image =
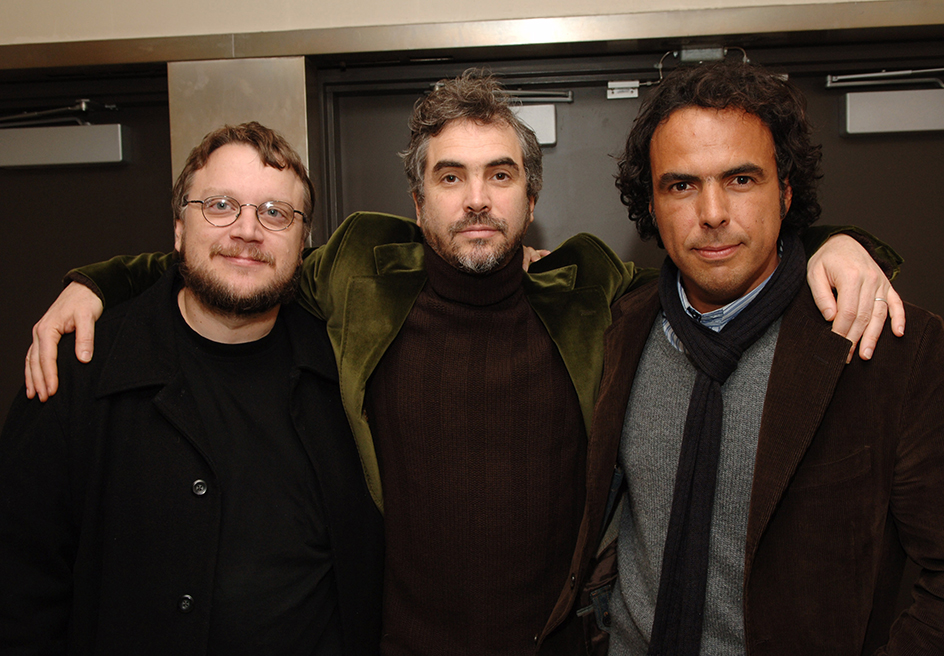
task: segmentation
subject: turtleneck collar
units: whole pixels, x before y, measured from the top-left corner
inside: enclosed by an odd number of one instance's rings
[[[521,247],[516,250],[502,268],[485,274],[474,274],[458,270],[443,259],[426,243],[424,243],[425,264],[430,286],[433,292],[444,299],[469,305],[480,306],[492,305],[509,298],[522,288],[523,272],[523,251]]]

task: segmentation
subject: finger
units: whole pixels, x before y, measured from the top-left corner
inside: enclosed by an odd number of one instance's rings
[[[814,276],[810,275],[808,280],[814,300],[822,315],[828,321],[832,321],[836,315],[837,307],[835,297],[831,286],[828,279],[825,275]]]
[[[83,312],[76,317],[75,333],[76,337],[75,352],[77,358],[80,362],[87,363],[91,360],[94,348],[94,340],[95,320],[92,315]]]
[[[847,358],[847,363],[851,362],[855,347],[860,342],[876,313],[881,316],[881,320],[877,325],[877,333],[880,334],[887,314],[887,307],[885,303],[876,300],[877,296],[875,285],[867,283],[860,288],[857,306],[854,312],[854,319],[845,336],[854,346]],[[874,348],[878,334],[869,346],[869,358]],[[863,354],[860,344],[860,356]]]
[[[833,320],[832,331],[847,338],[855,344],[858,340],[867,324],[872,307],[874,295],[863,289],[862,281],[853,278],[842,285],[837,285],[838,291],[835,301],[836,305],[836,312]],[[863,310],[865,314],[860,318],[860,314]],[[863,300],[868,297],[868,301]]]
[[[902,299],[892,286],[889,283],[889,288],[886,293],[886,297],[888,302],[888,311],[891,318],[890,321],[893,333],[900,337],[904,335],[906,320],[905,311]]]
[[[25,360],[25,375],[24,373],[27,398],[31,399],[35,397],[35,388],[32,379],[30,361],[30,348],[27,353]]]
[[[859,357],[864,360],[869,360],[872,356],[879,338],[883,330],[888,313],[888,303],[878,299],[882,297],[876,297],[870,317],[869,322],[864,331],[859,346]]]
[[[38,394],[41,400],[45,401],[51,396],[55,394],[58,388],[58,369],[57,365],[58,345],[61,335],[57,330],[51,329],[39,331],[34,329],[34,346],[34,350],[39,352],[38,358],[34,358],[35,363],[33,372]]]
[[[48,398],[48,391],[45,379],[42,372],[39,344],[40,324],[38,323],[33,326],[32,332],[33,342],[28,351],[26,373],[28,379],[28,383],[32,386],[34,394],[41,401],[45,402]]]

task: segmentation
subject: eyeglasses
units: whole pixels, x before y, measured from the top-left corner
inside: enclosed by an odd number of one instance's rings
[[[233,224],[238,218],[243,207],[251,207],[255,209],[257,218],[261,225],[269,231],[282,231],[288,229],[294,221],[295,214],[305,218],[303,213],[293,208],[289,203],[282,201],[269,201],[258,205],[250,204],[242,204],[234,198],[226,196],[214,196],[203,200],[189,200],[185,203],[200,205],[205,220],[212,225],[218,227],[226,227]]]

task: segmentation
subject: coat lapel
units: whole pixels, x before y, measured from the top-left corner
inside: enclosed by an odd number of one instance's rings
[[[576,390],[584,421],[585,431],[589,435],[594,400],[598,389],[603,357],[601,348],[602,336],[611,319],[609,303],[599,287],[574,288],[576,265],[525,277],[525,292],[527,300],[546,328],[550,337],[557,347]]]
[[[167,420],[172,425],[189,441],[212,467],[214,462],[209,433],[203,423],[193,394],[186,382],[182,373],[178,372],[176,376],[154,397],[154,404]]]
[[[158,282],[131,303],[105,364],[96,391],[97,398],[145,387],[161,387],[154,396],[154,404],[170,423],[187,438],[208,461],[212,463],[211,452],[195,401],[180,371],[174,324],[176,308],[176,266],[167,271]],[[150,346],[143,349],[142,344]]]
[[[821,422],[845,365],[845,358],[850,345],[849,341],[833,333],[814,305],[810,291],[804,287],[784,314],[771,369],[758,442],[747,532],[746,557],[746,577],[760,541],[773,514]]]
[[[426,280],[425,271],[415,271],[388,275],[351,278],[347,291],[348,297],[345,307],[344,325],[348,327],[343,335],[340,347],[340,378],[342,387],[355,381],[362,400],[366,383],[393,339],[397,336]]]
[[[600,394],[596,404],[593,429],[594,435],[611,443],[606,448],[618,448],[627,406],[637,367],[652,327],[661,307],[658,296],[658,284],[654,281],[620,300],[613,308],[614,315],[613,322],[605,334],[605,355]]]
[[[351,424],[368,488],[378,508],[383,512],[383,500],[376,452],[364,409],[364,401],[367,382],[384,354],[398,334],[423,287],[427,278],[423,262],[423,249],[420,243],[394,243],[374,247],[374,255],[376,275],[352,277],[348,282],[343,303],[343,316],[330,316],[328,326],[329,332],[340,331],[340,339],[332,333],[332,340],[336,345],[342,401]]]
[[[355,415],[362,413],[366,383],[389,346],[398,334],[426,281],[421,243],[387,244],[374,248],[376,275],[352,277],[348,283],[343,304],[344,315],[337,324],[344,327],[339,348],[339,372],[342,390],[358,400]]]

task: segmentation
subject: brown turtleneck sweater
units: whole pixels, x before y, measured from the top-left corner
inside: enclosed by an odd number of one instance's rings
[[[368,412],[379,457],[385,501],[386,544],[383,655],[440,656],[534,653],[534,636],[541,632],[567,579],[584,499],[586,441],[576,392],[555,345],[523,294],[520,249],[505,267],[485,276],[462,273],[446,263],[427,246],[425,258],[429,279],[400,332],[379,365],[368,387]],[[577,635],[567,627],[567,636],[558,636],[564,653],[575,653]]]

